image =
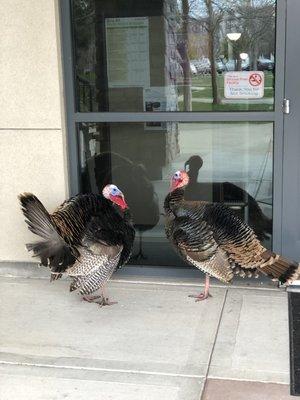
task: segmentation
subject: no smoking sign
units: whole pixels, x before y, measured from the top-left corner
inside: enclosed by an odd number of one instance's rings
[[[250,85],[254,86],[258,86],[261,85],[262,81],[262,78],[261,74],[257,73],[252,73],[249,78],[249,81]]]
[[[261,71],[232,71],[224,74],[224,97],[228,99],[256,99],[263,98],[264,94],[264,73]]]

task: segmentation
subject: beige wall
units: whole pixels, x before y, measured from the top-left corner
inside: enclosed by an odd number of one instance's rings
[[[21,192],[30,191],[36,194],[48,209],[52,209],[67,196],[65,133],[63,118],[63,109],[61,77],[61,60],[58,27],[58,8],[55,0],[9,0],[1,10],[0,17],[0,145],[1,152],[0,163],[0,261],[17,261],[32,260],[25,249],[24,244],[35,237],[26,229],[16,196]]]

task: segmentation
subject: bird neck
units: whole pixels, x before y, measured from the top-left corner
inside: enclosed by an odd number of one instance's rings
[[[132,223],[132,215],[129,209],[130,208],[127,208],[121,212],[122,215],[125,222]]]
[[[184,198],[184,188],[178,188],[171,192],[170,192],[166,198],[164,206],[165,212],[168,213],[173,212],[174,207],[178,205],[178,203],[182,201]]]

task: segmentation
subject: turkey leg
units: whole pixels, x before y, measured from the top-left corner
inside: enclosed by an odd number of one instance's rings
[[[205,284],[204,291],[197,295],[190,295],[188,296],[197,299],[195,300],[196,302],[204,300],[208,298],[208,297],[212,297],[209,292],[210,281],[210,277],[207,273],[205,279]]]

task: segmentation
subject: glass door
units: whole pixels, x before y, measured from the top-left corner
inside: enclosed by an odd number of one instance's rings
[[[282,165],[283,117],[282,113],[284,54],[284,2],[272,0],[157,0],[149,2],[140,1],[66,0],[62,2],[62,22],[72,192],[99,192],[106,183],[113,182],[123,190],[130,206],[138,234],[131,263],[150,265],[183,265],[166,240],[164,232],[163,201],[168,192],[170,175],[177,169],[186,169],[191,179],[185,195],[188,199],[224,202],[253,228],[266,247],[281,250]]]

